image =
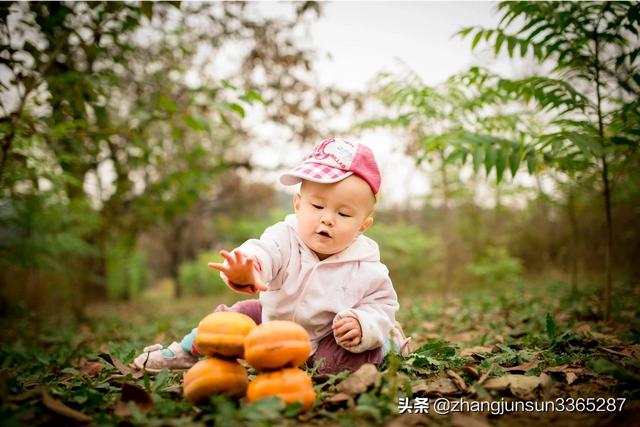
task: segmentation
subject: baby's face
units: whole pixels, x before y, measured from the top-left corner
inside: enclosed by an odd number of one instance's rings
[[[294,195],[294,206],[298,221],[299,232],[305,244],[315,252],[321,260],[326,258],[343,250],[351,244],[355,238],[372,224],[373,219],[369,216],[373,208],[375,200],[372,192],[367,182],[354,174],[343,180],[332,184],[323,184],[307,181],[302,182],[300,194]]]

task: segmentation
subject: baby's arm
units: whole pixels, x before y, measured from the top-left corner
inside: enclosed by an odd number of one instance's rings
[[[396,294],[389,277],[385,275],[380,280],[362,300],[352,308],[339,312],[334,319],[334,335],[338,344],[351,352],[360,353],[383,345],[393,325],[395,314],[399,306]],[[354,335],[355,327],[344,319],[355,318],[361,331],[359,339],[347,338]],[[340,336],[338,332],[346,331]]]

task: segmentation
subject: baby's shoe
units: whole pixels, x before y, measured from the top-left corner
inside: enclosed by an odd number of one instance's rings
[[[144,348],[143,353],[136,357],[133,362],[133,366],[137,369],[153,373],[158,373],[161,369],[165,368],[169,370],[186,370],[192,367],[199,359],[199,358],[184,350],[180,343],[174,342],[165,348],[160,344],[156,344]]]

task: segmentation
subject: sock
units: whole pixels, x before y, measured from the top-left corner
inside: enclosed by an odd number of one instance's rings
[[[196,336],[197,328],[193,328],[191,332],[183,337],[180,344],[184,351],[190,354],[195,355],[200,355],[200,353],[195,345],[195,340]]]

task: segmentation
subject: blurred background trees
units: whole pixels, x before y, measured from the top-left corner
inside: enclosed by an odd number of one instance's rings
[[[608,317],[612,291],[637,286],[640,275],[639,185],[638,54],[638,5],[634,3],[502,3],[497,11],[502,20],[497,28],[462,28],[472,47],[488,45],[493,52],[530,59],[531,73],[511,79],[475,66],[431,87],[414,74],[382,75],[367,95],[317,85],[313,48],[303,42],[304,28],[322,13],[322,3],[288,3],[286,17],[264,17],[252,3],[17,2],[0,4],[0,279],[3,311],[19,303],[40,310],[54,309],[81,318],[89,303],[110,299],[132,299],[169,277],[174,297],[221,292],[224,286],[206,266],[220,248],[232,248],[291,211],[290,196],[250,177],[260,167],[251,155],[263,143],[294,150],[340,130],[330,127],[331,118],[342,115],[359,124],[349,134],[386,126],[432,182],[426,198],[405,207],[379,208],[370,235],[376,240],[401,296],[458,292],[477,287],[499,290],[521,282],[565,281],[577,291],[599,285],[605,304],[594,316]],[[278,129],[289,135],[287,143],[256,138],[255,127]],[[213,72],[221,61],[233,68],[226,78]],[[375,115],[363,112],[366,105],[378,105]],[[220,59],[233,52],[234,62]]]

